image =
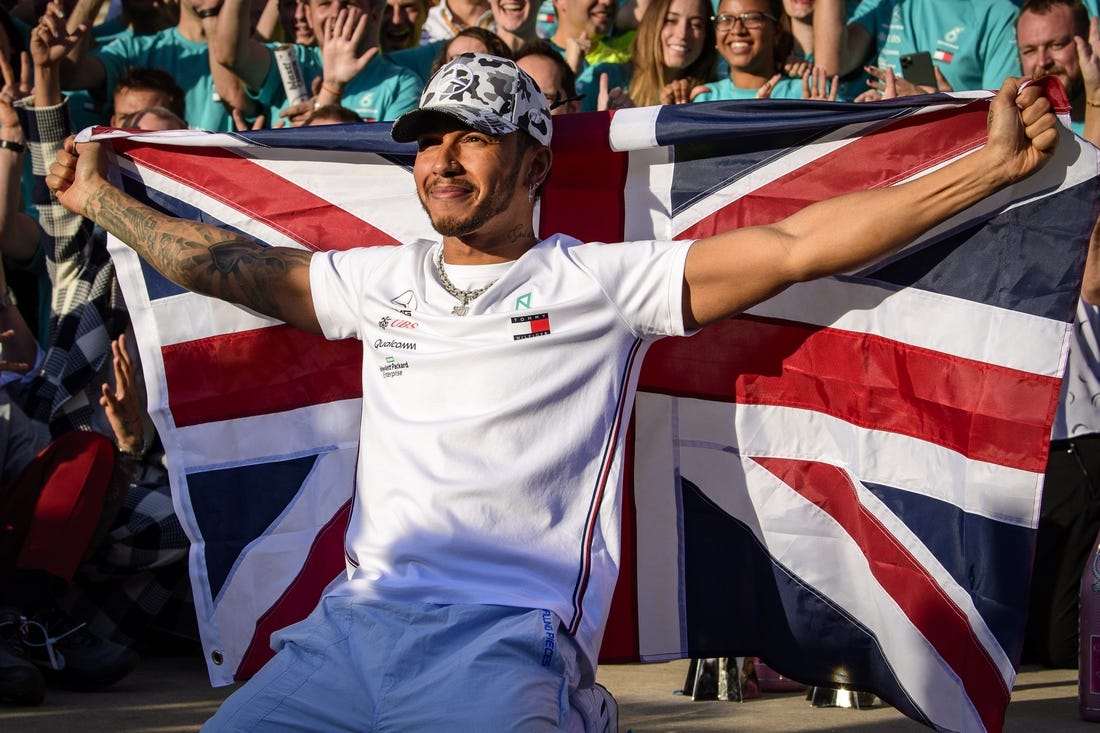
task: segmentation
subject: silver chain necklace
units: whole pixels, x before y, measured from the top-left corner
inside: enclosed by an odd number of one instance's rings
[[[460,290],[451,282],[444,268],[443,251],[442,246],[436,263],[442,285],[447,292],[462,302],[451,310],[454,316],[466,316],[470,310],[467,305],[485,292],[494,284],[496,279],[480,288]]]

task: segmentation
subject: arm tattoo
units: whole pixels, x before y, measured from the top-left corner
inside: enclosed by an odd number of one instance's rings
[[[279,300],[275,295],[293,269],[300,267],[308,269],[311,253],[301,250],[262,247],[252,242],[238,239],[214,243],[209,248],[209,270],[211,282],[216,279],[225,284],[224,288],[213,286],[216,292],[234,291],[237,295],[233,299],[258,311],[288,320],[285,314],[281,312]]]
[[[113,186],[104,186],[88,203],[89,216],[133,249],[166,277],[190,290],[244,305],[264,314],[287,320],[277,295],[285,292],[289,275],[300,267],[308,270],[311,253],[303,250],[264,247],[246,239],[226,239],[230,232],[205,224],[176,219],[161,214],[134,200]]]

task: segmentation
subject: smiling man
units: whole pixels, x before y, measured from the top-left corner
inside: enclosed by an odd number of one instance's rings
[[[427,0],[387,0],[379,31],[379,46],[382,51],[387,53],[403,49],[416,47],[420,44],[421,30],[428,16],[429,4]]]
[[[1035,77],[1050,74],[1058,77],[1065,88],[1071,104],[1071,118],[1073,131],[1083,135],[1086,106],[1085,90],[1075,37],[1086,39],[1089,35],[1089,19],[1086,7],[1078,0],[1028,0],[1022,7],[1016,25],[1017,45],[1024,76]]]
[[[605,40],[612,29],[618,5],[617,0],[553,0],[557,18],[556,30],[549,41],[577,73],[587,66],[602,62],[618,63],[630,61],[629,43],[635,35],[633,30],[615,39],[614,46]]]
[[[51,168],[48,183],[65,207],[96,220],[165,275],[188,289],[231,301],[331,339],[358,338],[364,342],[362,429],[354,507],[346,534],[347,579],[330,589],[310,618],[273,636],[276,657],[226,702],[204,730],[311,730],[410,731],[615,730],[614,702],[594,683],[596,662],[619,566],[619,493],[625,437],[641,357],[652,342],[728,317],[800,281],[853,269],[900,247],[940,221],[1034,171],[1049,159],[1057,138],[1054,116],[1039,89],[1007,81],[991,107],[989,142],[974,154],[903,185],[849,195],[810,206],[777,224],[731,231],[701,240],[585,244],[563,233],[539,239],[533,225],[534,204],[551,169],[551,119],[543,93],[513,62],[469,53],[446,64],[428,85],[417,108],[393,124],[393,139],[418,145],[412,179],[440,240],[318,253],[260,246],[230,231],[162,215],[107,182],[106,153],[99,144],[67,145]],[[409,290],[416,296],[403,318],[416,324],[407,342],[387,345],[381,330],[398,312],[392,298]],[[879,211],[876,217],[850,217],[851,210]]]

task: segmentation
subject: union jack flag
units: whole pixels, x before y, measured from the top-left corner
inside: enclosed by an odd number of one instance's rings
[[[863,270],[794,287],[742,316],[651,347],[641,371],[624,486],[623,563],[602,650],[604,662],[755,654],[795,680],[871,691],[916,720],[941,730],[1000,731],[1019,659],[1043,472],[1089,232],[1097,213],[1097,150],[1065,134],[1054,161],[1035,176],[954,217],[899,253]],[[191,571],[210,677],[215,685],[250,676],[270,655],[269,633],[304,616],[343,569],[342,541],[351,498],[359,416],[360,343],[324,341],[241,308],[184,292],[116,243],[112,246],[136,328],[155,418],[169,456],[175,498],[192,540]],[[723,102],[555,118],[554,168],[537,216],[543,236],[559,230],[590,241],[699,237],[735,227],[773,222],[823,197],[911,180],[983,145],[989,96],[920,97],[868,106],[774,100]],[[323,249],[394,243],[435,236],[413,193],[411,147],[391,142],[387,123],[226,134],[185,131],[134,135],[110,132],[121,186],[167,212],[224,226],[271,246]]]

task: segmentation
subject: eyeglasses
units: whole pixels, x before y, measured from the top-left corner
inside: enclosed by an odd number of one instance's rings
[[[586,95],[582,94],[568,97],[554,93],[556,94],[544,94],[550,111],[552,111],[569,103],[576,101],[580,101],[584,99]]]
[[[710,18],[715,22],[717,30],[724,31],[728,31],[732,26],[735,21],[739,21],[745,29],[753,30],[762,27],[765,19],[777,22],[777,18],[769,14],[761,12],[756,11],[732,15],[724,14]]]

